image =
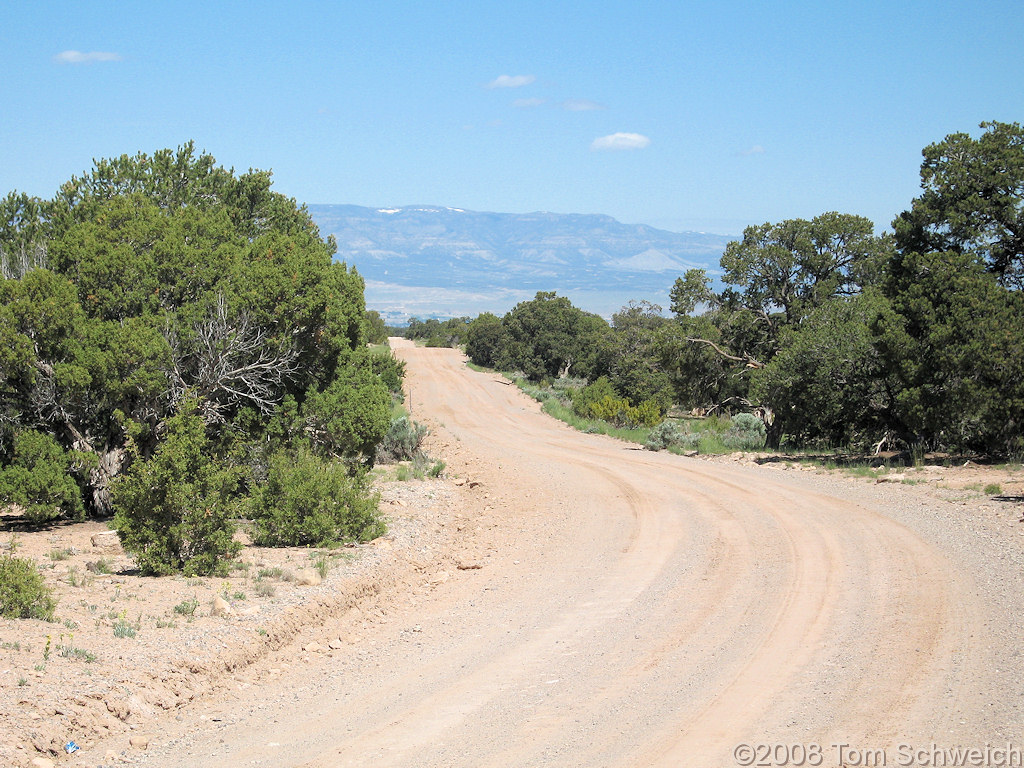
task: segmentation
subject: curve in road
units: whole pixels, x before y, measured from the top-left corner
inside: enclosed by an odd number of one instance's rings
[[[469,371],[454,350],[418,348],[398,342],[395,351],[407,361],[411,412],[449,442],[449,467],[484,483],[495,553],[486,569],[454,580],[380,630],[368,655],[340,668],[323,667],[317,693],[283,686],[262,691],[262,697],[288,701],[269,723],[256,713],[225,732],[229,743],[273,740],[282,747],[270,755],[255,746],[224,752],[200,737],[177,764],[198,766],[211,753],[219,764],[330,766],[733,766],[735,745],[820,745],[826,766],[836,764],[837,745],[887,750],[891,765],[897,743],[984,744],[1006,729],[986,707],[994,673],[1011,688],[1010,671],[991,672],[994,654],[978,627],[994,620],[991,605],[980,599],[971,572],[950,561],[948,552],[877,508],[816,488],[799,474],[720,464],[643,451],[606,437],[578,433],[540,413],[538,405],[492,374]],[[396,640],[396,626],[420,626],[415,644]]]

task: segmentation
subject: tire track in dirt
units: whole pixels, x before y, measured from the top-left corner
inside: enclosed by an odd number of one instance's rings
[[[827,739],[834,732],[839,740],[892,738],[915,731],[901,716],[889,721],[886,714],[934,708],[935,694],[949,675],[945,660],[966,641],[955,629],[964,623],[950,620],[951,603],[961,604],[965,591],[954,586],[937,552],[901,526],[864,510],[823,495],[798,498],[794,491],[763,486],[755,493],[745,485],[706,476],[702,479],[714,488],[706,497],[728,499],[733,507],[747,506],[777,523],[787,547],[780,560],[789,565],[789,578],[777,603],[773,621],[763,624],[763,642],[725,689],[706,704],[701,714],[689,711],[686,730],[670,737],[673,744],[661,753],[668,764],[699,754],[693,741],[699,742],[704,757],[721,756],[724,744],[757,721],[755,713],[777,698],[795,672],[809,665],[832,623],[839,602],[859,596],[873,601],[872,626],[856,628],[861,644],[876,633],[870,654],[864,654],[863,679],[850,686],[849,704],[868,699],[873,703],[865,712],[832,713],[831,720],[840,720],[841,732],[821,730],[818,735]],[[844,551],[876,553],[855,572],[849,570]],[[708,636],[706,619],[696,626],[685,637]],[[714,624],[731,628],[748,623],[719,616]],[[942,714],[924,717],[930,726],[944,722]],[[722,732],[724,741],[716,746],[708,734]],[[870,679],[876,681],[871,697],[864,699]],[[748,553],[745,568],[754,567]],[[587,450],[577,447],[575,459]],[[643,464],[640,454],[631,464]],[[888,574],[890,578],[879,580],[877,574]]]
[[[969,578],[919,535],[876,511],[767,473],[640,451],[603,436],[582,435],[540,413],[538,405],[491,375],[468,371],[455,351],[397,347],[408,363],[413,415],[449,438],[449,469],[483,482],[497,555],[484,571],[454,579],[371,636],[376,649],[365,664],[322,672],[324,685],[336,692],[329,705],[293,687],[266,689],[268,697],[292,697],[273,725],[242,723],[226,737],[233,743],[255,729],[287,747],[265,758],[243,749],[204,763],[202,739],[174,765],[221,765],[234,755],[253,765],[350,766],[731,766],[735,743],[841,742],[881,748],[897,740],[985,739],[976,672],[986,657],[973,630],[982,615]],[[396,640],[396,627],[423,626],[416,645]]]

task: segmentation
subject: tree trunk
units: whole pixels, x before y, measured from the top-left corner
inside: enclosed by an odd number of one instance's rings
[[[114,447],[95,454],[98,459],[98,465],[90,471],[90,485],[93,509],[96,515],[102,517],[110,516],[112,512],[110,499],[109,486],[111,482],[124,468],[126,451],[121,447]]]
[[[126,462],[126,452],[124,446],[112,446],[105,444],[102,450],[97,450],[89,439],[84,435],[70,422],[64,422],[72,436],[72,449],[91,454],[96,458],[96,466],[90,469],[88,485],[89,496],[86,500],[91,507],[92,515],[100,517],[106,517],[112,514],[109,490],[110,483],[122,470]]]

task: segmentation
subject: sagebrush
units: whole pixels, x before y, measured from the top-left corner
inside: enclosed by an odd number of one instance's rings
[[[390,427],[378,446],[376,456],[377,461],[384,463],[412,460],[422,453],[422,444],[429,432],[428,428],[410,419],[406,416],[399,416],[391,421]]]

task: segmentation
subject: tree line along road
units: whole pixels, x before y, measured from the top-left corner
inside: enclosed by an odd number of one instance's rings
[[[260,689],[227,728],[178,741],[174,753],[149,750],[144,759],[164,765],[385,766],[632,766],[837,765],[880,755],[895,766],[908,749],[1002,746],[1024,737],[1024,704],[1020,679],[1023,554],[1016,531],[905,487],[860,485],[838,478],[705,461],[646,451],[606,437],[578,433],[540,413],[539,406],[492,374],[470,371],[455,350],[418,348],[398,340],[395,353],[406,360],[414,419],[427,422],[446,448],[450,472],[474,478],[481,486],[463,491],[465,508],[488,507],[480,545],[491,553],[483,570],[461,572],[414,605],[396,602],[393,616],[361,639],[344,665],[328,659]]]

